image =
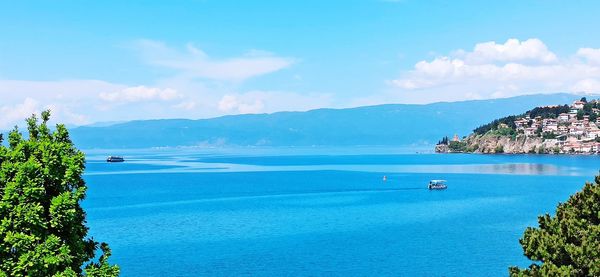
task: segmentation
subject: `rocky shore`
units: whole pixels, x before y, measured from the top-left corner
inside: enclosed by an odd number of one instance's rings
[[[520,135],[512,137],[508,136],[492,135],[476,135],[474,134],[457,143],[462,144],[461,149],[452,149],[447,145],[440,145],[436,146],[436,152],[441,153],[465,152],[470,153],[509,153],[514,154],[537,153],[554,153],[555,144],[543,142],[542,138]]]

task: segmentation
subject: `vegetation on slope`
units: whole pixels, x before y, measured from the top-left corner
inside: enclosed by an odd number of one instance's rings
[[[557,118],[559,114],[563,113],[567,113],[571,110],[568,105],[563,105],[561,106],[553,106],[537,107],[522,114],[518,115],[513,115],[497,119],[487,124],[478,127],[473,130],[473,133],[481,135],[485,134],[489,131],[498,130],[500,125],[503,124],[507,125],[510,128],[503,128],[506,129],[511,129],[514,131],[516,128],[514,121],[527,115],[532,118],[539,116],[543,118]]]

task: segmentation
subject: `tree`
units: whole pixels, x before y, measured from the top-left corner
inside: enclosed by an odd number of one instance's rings
[[[450,152],[463,152],[466,150],[466,146],[467,146],[465,142],[455,141],[450,141],[448,145]]]
[[[585,114],[583,110],[578,110],[576,116],[578,120],[582,120]]]
[[[560,148],[557,146],[556,145],[553,149],[554,154],[559,154],[560,152]]]
[[[50,111],[44,111],[41,115],[42,121],[40,125],[35,115],[27,119],[29,137],[25,139],[16,126],[8,135],[8,147],[0,145],[0,276],[118,276],[119,266],[107,264],[110,250],[106,244],[101,244],[100,249],[104,254],[94,263],[95,252],[98,248],[98,243],[87,236],[88,229],[85,225],[85,213],[79,203],[85,198],[86,186],[82,176],[85,166],[85,158],[83,153],[75,148],[64,125],[58,124],[54,133],[48,128],[47,123],[50,117]]]
[[[585,105],[584,103],[583,110],[585,115],[591,115],[589,114],[593,113],[593,104],[591,103],[586,103]]]
[[[570,111],[570,107],[567,105],[560,106],[553,106],[537,107],[522,114],[518,115],[513,115],[497,119],[487,124],[477,127],[472,131],[476,134],[482,135],[492,130],[498,129],[498,126],[503,123],[507,125],[510,129],[516,129],[515,120],[524,118],[527,114],[530,118],[534,118],[538,116],[545,118],[556,118],[562,113],[567,113]],[[528,126],[531,126],[532,122],[528,122]]]
[[[559,203],[556,214],[552,216],[548,214],[538,217],[539,228],[528,227],[520,240],[525,256],[534,261],[528,268],[522,269],[515,267],[509,267],[510,276],[600,276],[600,175],[595,178],[595,183],[586,183],[582,190],[574,194],[564,203]]]
[[[446,136],[441,139],[443,140],[438,141],[438,143],[436,144],[441,145],[448,145],[449,140],[447,136]]]

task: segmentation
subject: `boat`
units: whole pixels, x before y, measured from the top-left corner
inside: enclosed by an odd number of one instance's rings
[[[110,156],[105,160],[108,162],[124,162],[124,158],[120,156]]]
[[[429,182],[428,189],[431,190],[442,190],[447,188],[446,181],[447,180],[432,180]]]

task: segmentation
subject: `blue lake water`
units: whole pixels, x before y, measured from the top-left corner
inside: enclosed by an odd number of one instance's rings
[[[592,156],[408,154],[399,149],[307,149],[257,148],[253,149],[172,149],[125,151],[88,151],[88,163],[85,177],[89,187],[87,199],[83,202],[91,234],[96,240],[108,242],[113,250],[112,262],[121,265],[122,276],[319,276],[505,276],[509,265],[527,266],[528,262],[523,256],[518,240],[526,227],[536,225],[536,215],[553,211],[559,201],[564,201],[598,173],[600,157]],[[430,179],[447,179],[449,187],[446,191],[428,191],[425,186]],[[128,162],[108,164],[102,160],[109,154],[123,154]]]

